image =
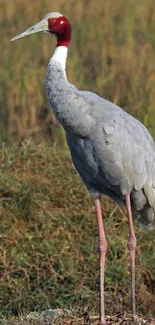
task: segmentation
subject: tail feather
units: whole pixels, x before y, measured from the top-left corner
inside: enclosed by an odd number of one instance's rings
[[[150,186],[148,187],[144,187],[144,189],[136,191],[137,190],[133,190],[131,193],[131,200],[133,216],[135,216],[138,220],[138,222],[140,226],[143,230],[151,230],[155,228],[155,188],[154,188]]]

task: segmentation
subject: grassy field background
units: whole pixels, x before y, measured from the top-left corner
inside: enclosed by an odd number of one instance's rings
[[[11,38],[37,22],[49,11],[58,11],[68,16],[73,28],[73,35],[68,57],[67,70],[69,80],[81,89],[92,90],[119,105],[138,118],[147,126],[155,138],[155,101],[155,5],[153,0],[107,1],[72,1],[57,0],[56,2],[39,0],[35,2],[18,0],[11,1],[0,0],[0,33],[1,37],[0,48],[0,130],[1,134],[0,165],[0,217],[1,221],[0,240],[0,292],[1,314],[27,312],[49,308],[63,307],[97,312],[98,300],[98,265],[97,242],[97,225],[92,201],[76,172],[73,168],[62,130],[57,124],[48,106],[44,83],[46,67],[55,45],[55,38],[45,34],[39,34],[11,43]],[[107,259],[106,278],[106,313],[111,314],[123,308],[129,309],[130,304],[129,287],[129,260],[126,245],[128,237],[128,225],[125,211],[121,211],[110,199],[103,199],[103,214],[109,247]],[[137,237],[137,263],[136,292],[138,312],[147,315],[155,315],[154,301],[155,297],[155,232],[144,233],[135,225]]]

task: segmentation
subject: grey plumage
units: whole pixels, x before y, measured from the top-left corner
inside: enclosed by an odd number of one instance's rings
[[[51,60],[48,66],[47,73],[46,83],[48,99],[58,120],[63,126],[66,132],[67,141],[75,167],[82,178],[91,195],[95,198],[102,194],[107,195],[121,205],[124,203],[124,195],[130,193],[133,214],[137,217],[141,226],[146,229],[152,229],[155,225],[155,144],[153,139],[148,131],[143,124],[114,104],[91,92],[85,91],[80,91],[74,86],[67,81],[65,73],[60,63],[55,61]]]
[[[131,281],[131,296],[132,318],[134,324],[136,316],[135,297],[135,263],[136,241],[133,224],[132,215],[137,217],[140,225],[145,229],[149,229],[155,228],[155,144],[148,130],[137,120],[128,114],[119,107],[91,92],[85,91],[80,91],[74,86],[67,81],[65,69],[66,65],[67,51],[71,38],[71,27],[67,18],[56,12],[47,15],[38,23],[29,28],[24,32],[14,37],[12,41],[37,32],[44,31],[55,35],[57,39],[57,47],[48,65],[46,81],[46,86],[49,103],[59,121],[64,127],[68,144],[74,164],[89,191],[94,198],[94,202],[98,224],[99,242],[99,260],[100,288],[99,293],[100,325],[106,325],[104,297],[104,279],[105,259],[107,248],[107,244],[102,217],[101,205],[99,198],[101,194],[107,195],[121,205],[126,204],[129,227],[129,235],[128,246],[130,257]]]
[[[38,23],[12,39],[15,40],[37,32],[43,31],[55,34],[57,38],[57,46],[63,47],[64,52],[58,53],[57,59],[53,56],[48,66],[46,82],[47,92],[49,103],[59,121],[64,127],[68,144],[74,164],[90,193],[96,198],[103,193],[109,196],[116,201],[120,205],[124,204],[125,195],[130,194],[132,209],[133,214],[137,217],[140,225],[146,229],[151,229],[155,227],[155,144],[153,139],[148,131],[143,124],[114,104],[89,91],[80,91],[74,86],[67,81],[65,70],[66,51],[70,41],[71,35],[71,30],[69,22],[60,13],[52,12],[47,15]],[[55,22],[59,20],[58,24]]]

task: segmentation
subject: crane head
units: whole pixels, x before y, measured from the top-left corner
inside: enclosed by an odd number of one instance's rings
[[[52,33],[50,34],[55,34],[57,38],[57,46],[63,45],[68,46],[69,43],[71,38],[71,27],[69,22],[67,18],[59,13],[57,12],[52,12],[48,14],[41,20],[41,21],[29,28],[25,31],[11,39],[11,41],[17,40],[17,39],[25,37],[31,34],[37,33],[42,31]]]

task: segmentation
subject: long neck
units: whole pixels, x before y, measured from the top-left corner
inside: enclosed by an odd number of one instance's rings
[[[67,47],[63,46],[58,46],[55,50],[53,55],[48,65],[46,79],[46,86],[48,99],[50,106],[51,106],[56,117],[66,130],[70,130],[72,132],[76,134],[80,134],[85,135],[88,131],[88,127],[94,124],[91,120],[90,115],[89,117],[84,113],[89,105],[88,104],[80,94],[76,87],[68,82],[65,69],[66,69]]]
[[[54,112],[54,113],[61,124],[62,124],[62,119],[64,120],[63,116],[65,113],[65,106],[66,102],[70,95],[74,92],[76,88],[68,82],[66,74],[66,64],[68,48],[65,46],[58,46],[55,50],[52,57],[51,58],[47,69],[46,84],[48,99],[49,103],[52,108]]]

